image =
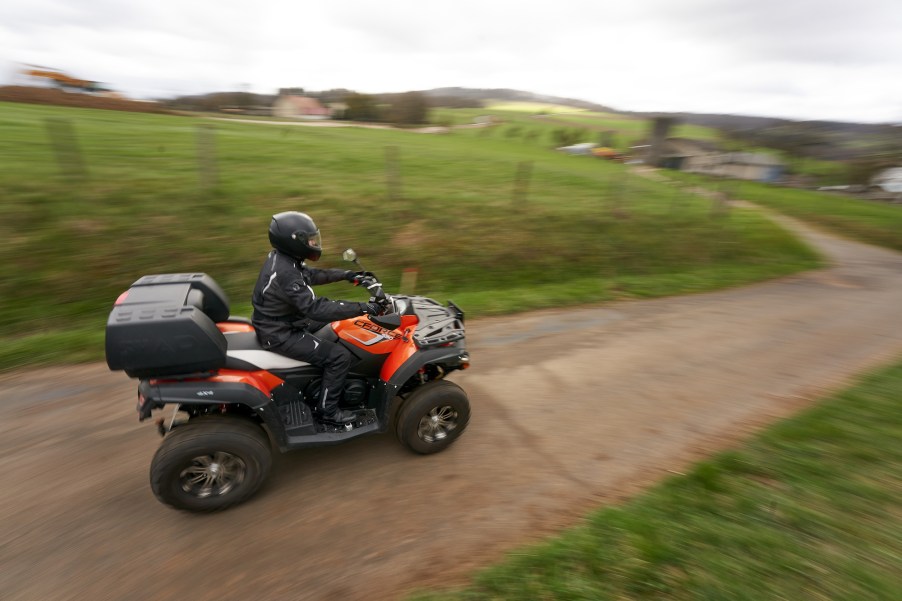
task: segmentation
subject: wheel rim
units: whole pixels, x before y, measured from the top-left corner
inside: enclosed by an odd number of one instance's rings
[[[447,438],[458,426],[458,413],[454,408],[449,405],[439,407],[435,407],[422,417],[418,425],[417,432],[418,437],[425,442],[429,443],[433,443],[441,441]]]
[[[218,452],[207,455],[203,455],[193,458],[190,463],[178,476],[182,491],[198,498],[205,498],[221,496],[229,493],[244,480],[247,470],[245,463],[240,457],[226,452]]]

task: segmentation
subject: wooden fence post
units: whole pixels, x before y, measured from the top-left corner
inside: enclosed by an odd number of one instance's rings
[[[618,218],[623,218],[626,214],[623,209],[623,201],[628,189],[629,169],[625,167],[620,173],[620,177],[612,176],[609,183],[609,211],[612,216]]]
[[[386,174],[386,183],[388,198],[393,201],[401,199],[402,193],[402,188],[399,167],[399,150],[397,146],[385,146]]]
[[[215,129],[212,125],[206,124],[200,124],[197,129],[197,155],[199,180],[202,187],[208,190],[213,189],[218,183],[218,173],[216,157],[215,138]]]
[[[533,161],[523,161],[518,164],[512,195],[512,203],[516,206],[525,206],[528,201],[528,191],[531,178]]]
[[[61,174],[72,180],[82,180],[87,179],[88,173],[72,122],[65,118],[45,118],[45,124]]]
[[[714,192],[712,201],[711,214],[712,218],[728,217],[730,206],[729,202],[730,198],[730,191],[727,179],[721,179],[718,183]]]

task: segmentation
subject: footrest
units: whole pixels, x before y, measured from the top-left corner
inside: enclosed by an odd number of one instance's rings
[[[375,424],[377,420],[375,411],[371,409],[368,409],[363,411],[359,411],[357,418],[354,423],[354,428],[361,428],[371,424]]]
[[[310,409],[303,401],[298,400],[286,404],[279,407],[279,411],[282,421],[286,426],[286,428],[293,428],[309,424],[312,420]]]
[[[374,424],[377,422],[375,411],[371,409],[360,409],[355,411],[356,416],[354,421],[347,424],[341,425],[323,422],[316,422],[316,426],[317,432],[337,433],[348,432]]]

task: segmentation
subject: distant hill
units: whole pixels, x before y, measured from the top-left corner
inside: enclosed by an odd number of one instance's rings
[[[830,160],[850,160],[876,156],[882,157],[890,164],[895,164],[902,156],[902,125],[882,124],[867,124],[817,120],[801,121],[764,117],[720,114],[623,112],[622,114],[643,118],[666,116],[674,118],[680,123],[704,126],[720,130],[729,138],[750,144],[783,150],[793,155]]]
[[[665,116],[674,118],[683,123],[691,124],[727,130],[749,130],[803,124],[808,128],[861,135],[879,135],[889,131],[898,130],[899,126],[890,124],[867,124],[848,122],[813,120],[800,121],[780,118],[727,114],[639,112],[619,111],[621,114],[634,116],[640,118],[651,118],[659,116]]]
[[[749,145],[780,149],[793,155],[832,160],[851,160],[866,156],[881,155],[893,163],[902,152],[902,125],[865,124],[827,121],[797,121],[786,119],[745,115],[660,112],[635,112],[619,110],[593,102],[509,89],[479,89],[455,87],[445,87],[420,92],[436,100],[436,104],[444,100],[461,99],[482,103],[499,100],[562,105],[593,111],[614,113],[639,119],[651,119],[657,117],[672,117],[679,123],[708,127],[724,132],[725,137]]]
[[[674,112],[635,112],[619,110],[594,102],[506,88],[485,88],[443,87],[417,92],[428,98],[430,105],[454,108],[477,108],[494,101],[557,105],[598,112],[614,113],[639,119],[649,119],[661,116],[672,117],[679,123],[708,127],[722,131],[726,140],[732,140],[737,146],[776,148],[792,156],[838,161],[869,161],[873,168],[899,165],[902,161],[902,124],[868,124],[828,121],[804,121],[745,115]],[[95,95],[67,93],[54,89],[9,86],[0,88],[0,100],[145,112],[196,111],[223,111],[250,114],[267,114],[277,95],[242,92],[221,92],[165,99],[156,103],[132,101]],[[352,91],[344,88],[322,91],[306,91],[307,95],[318,98],[323,103],[342,102]],[[381,105],[392,106],[404,95],[383,93],[370,95]],[[304,93],[302,88],[285,88],[285,92]]]
[[[555,104],[594,111],[615,113],[643,119],[658,117],[672,117],[683,123],[728,130],[746,130],[766,128],[803,123],[812,128],[863,135],[878,135],[894,130],[898,131],[898,127],[890,124],[864,124],[848,122],[806,120],[802,121],[769,117],[728,114],[717,114],[674,112],[642,112],[619,110],[597,103],[584,100],[539,94],[526,91],[510,89],[482,89],[455,87],[443,87],[420,92],[430,97],[457,97],[483,101],[500,100]]]
[[[462,98],[484,102],[502,100],[564,105],[586,110],[601,112],[619,112],[614,109],[600,104],[577,99],[538,94],[525,91],[509,89],[481,89],[454,87],[444,87],[420,92],[431,98]]]

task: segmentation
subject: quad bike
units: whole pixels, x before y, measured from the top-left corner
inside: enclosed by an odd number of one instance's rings
[[[383,316],[366,315],[327,324],[315,336],[341,344],[354,359],[344,387],[341,408],[356,412],[355,421],[341,426],[320,421],[314,413],[322,369],[266,350],[261,347],[249,319],[230,317],[228,297],[209,275],[198,273],[151,275],[140,278],[115,303],[106,326],[106,357],[109,368],[139,379],[137,410],[140,422],[154,416],[163,440],[150,465],[151,489],[161,502],[189,511],[218,511],[249,499],[260,487],[270,471],[272,442],[281,452],[313,446],[338,444],[366,435],[392,429],[403,444],[416,453],[427,454],[444,450],[465,430],[470,416],[469,398],[459,386],[443,378],[452,371],[469,367],[463,312],[449,300],[447,307],[422,296],[387,296],[378,285],[372,293],[391,309]],[[172,405],[172,413],[152,415],[152,411]],[[350,248],[344,258],[357,260]]]

